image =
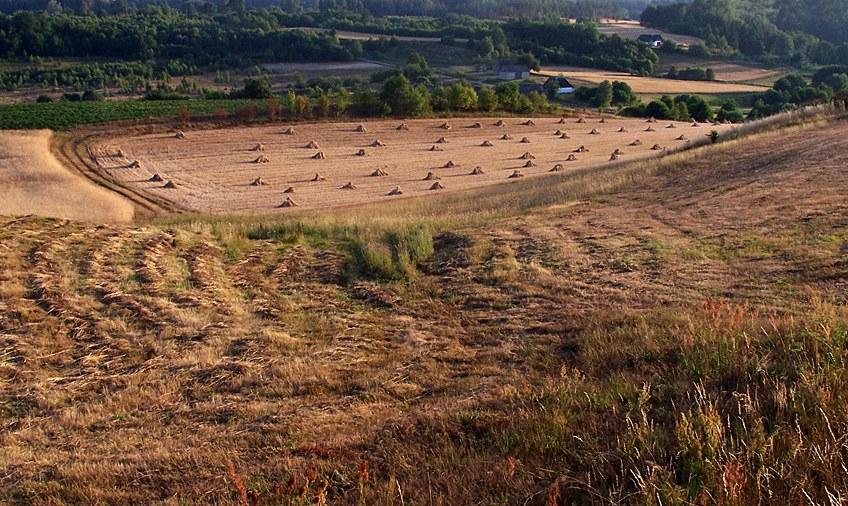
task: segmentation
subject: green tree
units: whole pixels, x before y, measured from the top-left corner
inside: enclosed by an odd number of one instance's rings
[[[287,110],[291,116],[295,116],[297,113],[297,98],[296,94],[293,90],[289,90],[286,96],[286,104]]]
[[[461,82],[457,82],[450,87],[448,92],[450,107],[452,110],[465,111],[476,109],[478,104],[478,97],[475,91],[471,86]]]
[[[496,110],[498,106],[498,96],[494,89],[487,87],[482,87],[478,93],[478,109],[485,112],[492,112]]]
[[[336,97],[336,115],[340,116],[344,115],[350,103],[350,95],[345,88],[341,88],[338,93]]]
[[[422,95],[422,93],[411,86],[409,79],[403,75],[397,75],[386,80],[380,92],[380,102],[385,108],[385,112],[397,116],[419,116],[425,114],[429,105],[428,97]]]
[[[612,103],[613,97],[613,87],[611,82],[605,79],[598,87],[595,94],[594,105],[602,109],[609,107]]]

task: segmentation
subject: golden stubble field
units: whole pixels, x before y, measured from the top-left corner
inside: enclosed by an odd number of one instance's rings
[[[559,163],[563,172],[610,163],[616,149],[618,161],[644,159],[664,153],[654,145],[672,150],[682,148],[714,131],[725,132],[732,126],[660,121],[652,124],[640,119],[557,118],[507,119],[489,119],[405,120],[406,129],[400,129],[401,120],[356,122],[295,124],[288,135],[289,125],[276,124],[263,126],[187,131],[182,139],[172,133],[114,137],[90,149],[97,163],[110,177],[134,190],[154,195],[185,209],[213,213],[261,213],[351,205],[416,196],[423,196],[511,182],[516,171],[526,178],[546,176]],[[292,208],[279,208],[288,198],[298,206]],[[399,186],[403,195],[388,195]],[[251,185],[259,177],[264,185]],[[342,189],[350,182],[356,189]],[[483,174],[471,174],[477,166]],[[451,126],[450,130],[441,127],[446,122]],[[438,182],[443,188],[431,189]],[[157,174],[162,180],[151,181]],[[577,152],[582,145],[587,151]]]
[[[67,218],[82,221],[95,221],[103,223],[126,222],[132,220],[134,212],[131,204],[112,192],[97,186],[83,177],[63,167],[51,153],[49,147],[52,134],[49,130],[34,131],[0,131],[0,215],[23,215],[34,214],[43,216]]]

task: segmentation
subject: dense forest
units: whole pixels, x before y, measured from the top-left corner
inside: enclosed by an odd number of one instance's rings
[[[848,0],[814,0],[802,2],[795,0],[695,0],[691,3],[679,3],[663,6],[648,6],[642,14],[641,20],[644,25],[664,29],[673,32],[701,37],[712,47],[728,52],[737,50],[747,56],[773,55],[801,63],[806,59],[815,63],[825,64],[848,63],[848,30],[844,29],[848,21]]]
[[[601,18],[637,18],[647,5],[662,3],[650,0],[402,0],[281,0],[247,0],[246,7],[258,7],[262,8],[281,7],[288,12],[311,11],[344,10],[372,16],[430,16],[439,17],[452,13],[472,16],[483,19],[493,19],[511,17],[526,17],[537,18],[551,16],[592,19]],[[12,13],[18,10],[62,10],[75,13],[108,13],[112,14],[128,12],[150,5],[165,5],[182,10],[200,5],[193,0],[0,0],[0,12]]]

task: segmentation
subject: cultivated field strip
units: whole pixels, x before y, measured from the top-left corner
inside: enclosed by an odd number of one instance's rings
[[[536,177],[550,174],[556,165],[563,172],[609,163],[614,160],[636,160],[664,154],[654,146],[676,151],[693,142],[702,142],[711,130],[726,132],[731,126],[669,122],[648,123],[638,119],[591,119],[568,118],[560,122],[557,118],[507,119],[498,127],[496,118],[479,119],[417,120],[404,122],[408,129],[398,129],[401,121],[368,121],[360,128],[358,123],[308,123],[292,125],[294,133],[287,136],[288,125],[272,125],[186,132],[184,139],[168,133],[112,138],[105,144],[92,147],[99,169],[124,185],[191,210],[216,213],[263,213],[287,210],[279,206],[289,199],[303,210],[437,194],[510,182],[519,177]],[[388,195],[399,186],[402,196]],[[342,188],[350,182],[355,189]],[[472,174],[478,166],[483,173]],[[444,188],[432,189],[436,182]],[[451,129],[440,128],[446,122]]]

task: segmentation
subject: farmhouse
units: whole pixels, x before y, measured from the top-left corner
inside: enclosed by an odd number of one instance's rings
[[[496,72],[499,80],[513,80],[526,79],[530,77],[530,68],[526,65],[519,64],[517,65],[509,65],[503,64],[498,66]]]
[[[660,47],[663,41],[663,36],[660,34],[642,34],[637,37],[638,41],[644,42],[650,46],[656,48]]]
[[[551,77],[545,81],[544,86],[545,90],[555,86],[556,90],[556,94],[569,94],[574,92],[574,88],[572,84],[564,77]]]

